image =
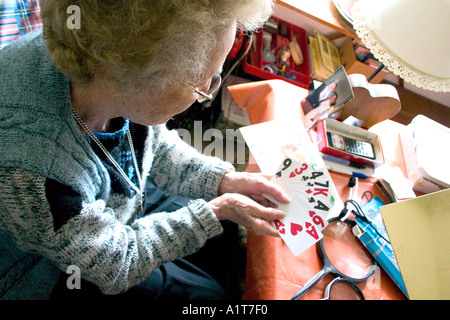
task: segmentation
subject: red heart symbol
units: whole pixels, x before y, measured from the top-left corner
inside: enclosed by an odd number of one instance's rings
[[[293,236],[297,235],[297,233],[302,231],[303,229],[304,228],[300,225],[295,223],[291,223],[291,228],[290,226],[291,233]]]
[[[296,176],[296,175],[294,171],[292,171],[289,176],[291,178],[297,177]]]

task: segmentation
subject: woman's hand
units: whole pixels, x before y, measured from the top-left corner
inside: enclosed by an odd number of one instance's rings
[[[264,234],[274,236],[278,236],[277,232],[270,222],[284,217],[285,213],[283,211],[276,209],[277,205],[264,197],[263,194],[268,194],[281,203],[288,203],[290,200],[286,193],[278,186],[270,182],[268,178],[259,173],[236,172],[230,172],[225,174],[219,189],[221,196],[209,202],[219,220],[226,219],[230,220],[257,234]]]
[[[269,177],[263,175],[258,173],[236,172],[229,172],[225,174],[219,187],[219,194],[232,193],[238,193],[251,198],[263,206],[267,206],[276,207],[276,204],[275,204],[264,197],[263,194],[269,194],[276,200],[282,203],[290,202],[290,199],[286,193],[278,186],[269,181]]]
[[[271,221],[283,218],[286,214],[282,211],[275,208],[263,206],[255,201],[241,194],[233,193],[227,193],[210,201],[209,204],[219,220],[229,220],[234,222],[255,233],[255,234],[262,235],[279,236],[275,228],[270,222]]]

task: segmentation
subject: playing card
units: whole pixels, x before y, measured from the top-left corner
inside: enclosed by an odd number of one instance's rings
[[[296,192],[295,192],[290,195],[296,200],[294,200],[302,209],[305,214],[310,217],[312,221],[321,232],[328,224],[328,221],[323,218],[323,214],[319,211],[326,209],[322,203],[315,203],[309,202]]]
[[[279,206],[280,209],[286,212],[286,216],[282,219],[274,221],[273,223],[277,230],[283,240],[293,253],[296,256],[300,254],[320,240],[323,236],[321,232],[311,218],[306,215],[302,207],[297,201],[293,200],[288,204],[284,204]]]
[[[307,216],[309,216],[320,231],[324,229],[328,223],[327,218],[329,212],[332,206],[329,204],[329,200],[324,197],[319,195],[306,197],[305,189],[309,191],[311,187],[307,187],[301,183],[293,184],[295,183],[286,183],[286,181],[276,179],[272,179],[274,183],[278,185],[288,194],[291,199],[291,203],[295,203],[301,207],[303,213]],[[284,204],[277,203],[274,199],[268,196],[264,195],[270,200],[277,204],[279,209],[282,210],[286,208]],[[322,189],[316,192],[323,194],[324,190]],[[285,211],[288,216],[288,211]]]
[[[293,157],[286,157],[270,181],[280,186],[291,198],[290,204],[280,204],[267,194],[267,198],[277,204],[279,209],[287,213],[283,219],[273,222],[280,235],[295,255],[299,254],[314,244],[322,238],[322,230],[328,225],[328,217],[336,201],[336,190],[327,169],[319,163],[312,157],[305,156],[300,159]]]
[[[290,158],[285,158],[282,164],[278,169],[279,169],[275,174],[273,177],[273,179],[281,179],[285,180],[287,178],[289,170],[291,167],[293,163],[293,160]]]
[[[323,172],[314,171],[305,181],[298,184],[297,192],[298,196],[304,199],[321,218],[325,221],[327,221],[330,212],[336,202],[336,199],[334,195],[334,189],[332,189],[333,182],[329,179],[324,178],[320,179],[318,178],[324,176]]]
[[[288,193],[295,193],[300,197],[306,200],[321,217],[325,221],[327,221],[329,212],[336,202],[336,192],[332,181],[327,171],[310,159],[303,161],[294,160],[290,158],[286,158],[279,170],[272,180],[275,183],[279,185]],[[294,197],[290,195],[292,199]]]
[[[263,195],[267,198],[278,205],[278,208],[287,214],[284,218],[273,222],[280,236],[293,253],[294,255],[298,255],[313,245],[323,237],[321,231],[326,226],[326,222],[315,211],[300,194],[300,189],[295,184],[287,183],[285,179],[289,179],[282,176],[288,176],[284,171],[289,172],[286,168],[279,177],[275,175],[272,179],[275,183],[282,187],[285,192],[291,197],[291,202],[287,203],[279,203],[269,195]],[[285,168],[290,161],[284,161]],[[295,165],[292,170],[295,172]]]
[[[301,176],[307,176],[311,171],[315,165],[311,161],[303,160],[301,161],[297,160],[293,157],[288,157],[283,160],[282,164],[278,170],[275,174],[273,178],[279,181],[283,180],[289,183],[293,182],[297,183],[298,180],[293,178],[303,177]]]

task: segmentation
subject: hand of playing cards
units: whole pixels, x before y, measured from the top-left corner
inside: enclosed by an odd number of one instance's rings
[[[286,216],[282,219],[273,222],[280,236],[291,250],[294,255],[298,255],[319,241],[322,237],[322,231],[328,223],[327,219],[336,199],[335,188],[328,172],[326,168],[314,162],[313,158],[309,158],[303,161],[299,161],[292,157],[286,157],[279,170],[271,179],[272,182],[280,186],[292,199],[290,203],[284,204],[278,202],[268,195],[264,195],[268,199],[277,204],[279,209],[285,212]]]

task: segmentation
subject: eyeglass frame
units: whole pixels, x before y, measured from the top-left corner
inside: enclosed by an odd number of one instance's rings
[[[336,277],[328,284],[325,290],[323,298],[318,300],[331,300],[331,291],[334,285],[335,285],[340,282],[341,283],[343,283],[351,288],[357,295],[360,299],[361,300],[365,300],[365,297],[361,289],[354,283],[350,281],[340,277]]]
[[[220,87],[222,82],[222,77],[218,74],[214,74],[211,79],[211,83],[209,88],[207,93],[196,88],[183,81],[178,81],[199,95],[198,99],[197,97],[197,102],[202,103],[209,101],[213,99],[214,95]],[[213,81],[214,78],[218,79],[217,80]]]

